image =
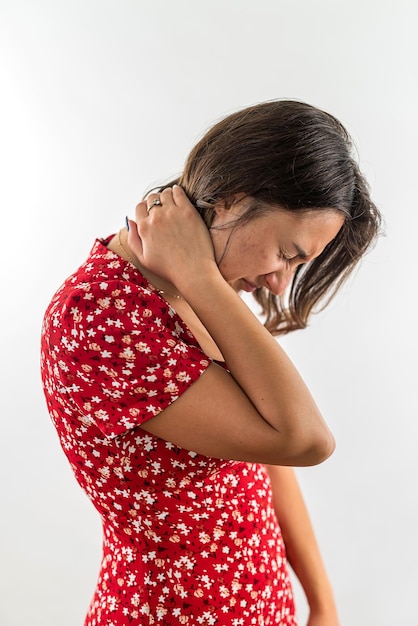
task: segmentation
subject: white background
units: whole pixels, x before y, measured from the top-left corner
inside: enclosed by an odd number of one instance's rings
[[[306,329],[282,340],[309,384],[337,438],[338,448],[328,463],[298,472],[335,590],[343,626],[418,626],[418,550],[417,357],[416,300],[417,228],[417,46],[418,6],[416,0],[209,0],[0,0],[0,64],[1,340],[1,439],[0,622],[2,626],[80,626],[95,585],[100,556],[100,526],[96,512],[74,481],[46,411],[39,376],[39,337],[42,314],[56,288],[86,257],[95,236],[105,236],[119,228],[149,185],[177,174],[196,139],[218,118],[239,108],[271,98],[298,98],[330,111],[344,123],[355,139],[361,162],[386,221],[386,234],[333,304]],[[302,625],[306,619],[306,606],[297,588]]]

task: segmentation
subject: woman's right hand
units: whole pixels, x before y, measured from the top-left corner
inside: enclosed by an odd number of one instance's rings
[[[143,267],[171,283],[181,292],[182,286],[186,286],[192,277],[199,276],[203,278],[207,272],[214,271],[219,273],[216,264],[212,242],[208,229],[195,207],[191,204],[182,188],[178,186],[167,188],[158,194],[150,194],[146,200],[138,204],[136,208],[136,222],[130,221],[130,227],[128,235],[128,241],[130,248]],[[147,209],[157,197],[162,204],[153,205],[150,210]]]

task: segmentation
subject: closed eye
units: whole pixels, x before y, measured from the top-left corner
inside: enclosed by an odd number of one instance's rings
[[[281,250],[279,255],[279,259],[280,258],[286,262],[286,265],[289,265],[291,262],[296,260],[299,259],[300,255],[291,256],[287,254],[282,250]]]
[[[296,265],[300,265],[309,262],[309,256],[305,250],[301,248],[298,244],[294,243],[292,245],[297,252],[297,255],[292,256],[286,252],[282,247],[280,250],[280,258],[285,261],[287,266],[294,261],[298,261]]]

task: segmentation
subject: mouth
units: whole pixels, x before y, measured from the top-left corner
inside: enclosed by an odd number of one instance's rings
[[[257,286],[253,284],[246,280],[247,279],[242,278],[241,281],[242,285],[242,289],[247,292],[250,293],[254,292],[257,288]]]

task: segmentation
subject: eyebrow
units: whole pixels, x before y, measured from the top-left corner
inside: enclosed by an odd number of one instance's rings
[[[293,245],[297,252],[299,257],[303,259],[306,259],[309,255],[301,248],[295,243],[291,244]]]

